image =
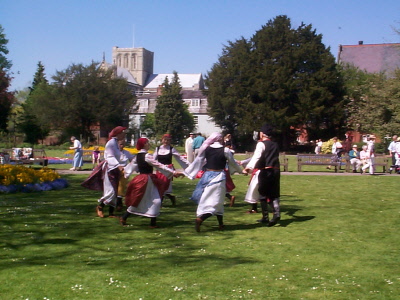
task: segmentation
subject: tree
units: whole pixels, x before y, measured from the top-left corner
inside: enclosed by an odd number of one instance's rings
[[[49,95],[42,96],[43,91],[50,88],[47,80],[45,74],[45,68],[39,60],[37,70],[35,73],[32,85],[29,89],[29,94],[27,97],[26,101],[22,104],[23,112],[19,118],[18,126],[19,130],[25,134],[25,141],[33,145],[40,139],[43,140],[47,136],[50,131],[50,127],[51,125],[47,117],[46,111],[38,105],[36,100],[37,96],[46,97]]]
[[[81,135],[85,138],[92,137],[91,128],[95,125],[99,125],[103,131],[108,133],[112,128],[121,125],[127,126],[129,121],[129,113],[136,101],[136,98],[125,79],[121,77],[116,77],[114,68],[106,69],[101,67],[100,63],[93,62],[89,65],[85,66],[82,64],[73,64],[63,71],[57,71],[52,78],[54,82],[51,86],[47,85],[39,85],[41,90],[34,93],[34,101],[37,112],[34,115],[39,116],[41,112],[51,124],[52,128],[61,130],[67,135]]]
[[[144,133],[145,133],[148,138],[154,137],[155,133],[155,119],[154,114],[150,113],[147,113],[143,121],[140,125],[140,131]]]
[[[45,68],[41,61],[39,61],[37,66],[37,70],[34,76],[33,82],[32,83],[32,87],[30,87],[30,88],[31,94],[39,84],[48,84],[48,81],[45,74]]]
[[[295,129],[307,131],[310,139],[330,137],[337,134],[344,129],[344,115],[343,84],[340,74],[336,68],[335,60],[329,50],[322,44],[322,36],[312,29],[311,25],[302,24],[296,29],[292,29],[290,19],[285,16],[279,16],[271,20],[248,41],[243,38],[231,43],[223,49],[223,53],[206,76],[206,83],[208,90],[209,113],[216,123],[228,131],[237,130],[239,134],[248,134],[267,122],[275,126],[285,147],[296,139]]]
[[[375,133],[382,137],[397,134],[400,130],[400,70],[397,70],[392,77],[387,78],[383,73],[371,74],[349,65],[343,65],[341,71],[346,81],[346,96],[349,100],[347,107],[347,113],[348,127],[362,133]]]
[[[8,39],[6,39],[6,35],[4,34],[4,30],[2,26],[0,24],[0,69],[6,71],[10,70],[10,69],[12,66],[12,62],[9,60],[8,60],[6,56],[9,52],[7,47],[8,41]]]
[[[166,76],[162,89],[161,95],[157,97],[157,103],[154,114],[155,121],[154,126],[157,134],[160,135],[167,133],[171,134],[174,140],[182,141],[184,137],[189,135],[190,131],[194,130],[194,121],[193,116],[189,113],[187,105],[183,101],[181,93],[181,87],[178,75],[174,70],[171,84]]]
[[[5,36],[4,31],[2,26],[0,24],[0,131],[7,131],[7,120],[9,116],[14,99],[13,93],[8,91],[12,79],[9,73],[10,67],[11,69],[12,63],[5,57],[9,52],[7,46],[8,41]]]

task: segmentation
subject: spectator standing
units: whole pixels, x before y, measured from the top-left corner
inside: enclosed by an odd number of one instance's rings
[[[194,159],[193,142],[194,138],[193,140],[194,133],[190,133],[188,138],[186,139],[185,144],[185,150],[187,157],[187,161],[190,163],[192,163]]]
[[[201,147],[205,140],[201,133],[197,133],[197,135],[194,139],[193,142],[193,146],[194,158],[196,158],[199,152],[200,147]]]
[[[315,154],[319,154],[321,153],[322,145],[323,143],[321,139],[317,139],[316,141]]]
[[[395,153],[395,157],[396,159],[395,164],[397,172],[400,174],[400,137],[398,137],[396,142]]]
[[[69,169],[73,171],[80,170],[83,165],[83,153],[82,146],[79,140],[77,140],[75,136],[72,136],[71,138],[71,142],[73,142],[73,146],[70,147],[71,150],[74,150],[73,166],[71,167],[73,168]]]
[[[367,151],[368,147],[367,145],[363,145],[362,148],[362,150],[360,152],[360,158],[362,167],[361,167],[360,172],[362,175],[369,166],[370,164],[369,156],[369,152]]]
[[[333,137],[332,140],[333,140],[332,149],[333,158],[332,159],[333,162],[337,162],[339,161],[341,156],[342,156],[343,150],[344,152],[343,146],[340,141],[339,141],[337,137]],[[327,169],[331,169],[331,165],[330,164],[327,168]],[[340,170],[340,166],[339,164],[339,168]]]
[[[375,135],[370,135],[367,142],[367,149],[369,156],[369,173],[370,175],[374,175],[375,169],[375,139],[376,139]]]
[[[391,164],[392,166],[396,165],[396,144],[398,136],[397,135],[393,135],[392,140],[388,147],[389,153],[390,157],[391,155],[392,164]],[[392,167],[391,166],[390,171],[392,171]]]
[[[101,153],[99,149],[99,146],[95,146],[93,151],[92,154],[92,158],[93,170],[98,166],[101,160]]]

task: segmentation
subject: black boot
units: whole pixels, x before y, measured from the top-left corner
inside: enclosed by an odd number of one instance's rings
[[[218,225],[219,223],[219,229],[220,231],[224,230],[223,217],[223,215],[217,215]]]
[[[176,196],[170,194],[166,194],[166,197],[167,195],[169,199],[170,199],[173,206],[176,206]]]
[[[117,199],[117,203],[116,210],[118,211],[122,211],[123,205],[122,198],[123,200],[122,196],[118,196]]]
[[[254,213],[258,213],[258,207],[257,203],[253,203],[252,206],[251,210],[250,210],[246,212],[250,214]]]
[[[126,221],[127,219],[130,215],[130,214],[127,210],[123,216],[119,218],[119,221],[122,226],[126,226],[127,225]]]
[[[114,214],[114,207],[113,206],[109,206],[109,217],[112,218],[116,218],[116,216]]]
[[[277,224],[280,220],[280,202],[279,198],[275,198],[272,202],[273,212],[273,217],[271,221],[269,222],[268,226],[271,227]]]
[[[150,220],[150,228],[159,228],[159,226],[157,226],[156,222],[157,218],[156,217],[152,217]]]
[[[262,211],[262,219],[257,220],[257,222],[262,223],[269,223],[268,210],[268,205],[266,201],[266,199],[262,199],[261,201],[260,199],[260,203]]]

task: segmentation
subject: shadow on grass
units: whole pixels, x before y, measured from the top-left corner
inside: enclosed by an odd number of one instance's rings
[[[194,231],[196,204],[189,200],[196,182],[174,181],[174,189],[178,197],[177,207],[172,207],[168,200],[164,203],[157,223],[163,228],[149,229],[149,218],[132,216],[128,220],[129,227],[120,226],[117,219],[106,218],[102,219],[96,216],[95,208],[101,193],[85,189],[79,185],[87,175],[63,175],[70,183],[70,187],[63,190],[36,193],[8,195],[0,197],[0,222],[2,229],[0,233],[0,247],[4,250],[0,256],[0,268],[4,269],[29,265],[38,266],[48,264],[62,266],[67,263],[76,267],[89,265],[98,268],[108,268],[123,263],[125,268],[134,268],[136,272],[146,274],[146,270],[152,267],[169,272],[168,267],[177,265],[195,263],[192,270],[211,263],[221,267],[257,263],[257,259],[234,254],[228,255],[219,252],[209,253],[202,252],[209,244],[232,239],[236,231],[250,231],[266,226],[255,221],[249,221],[240,211],[249,204],[240,201],[232,208],[226,207],[225,229],[220,234],[215,216],[205,222],[201,234]],[[315,216],[299,216],[302,209],[298,206],[291,204],[303,201],[292,196],[282,195],[282,212],[284,216],[279,225],[285,227],[295,222],[303,222],[311,220]],[[244,192],[236,192],[238,199],[244,199]]]

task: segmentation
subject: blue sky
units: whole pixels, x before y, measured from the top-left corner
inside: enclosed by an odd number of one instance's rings
[[[201,0],[76,0],[0,0],[0,22],[9,41],[8,46],[9,53],[7,57],[12,61],[14,76],[11,88],[17,90],[30,86],[39,61],[44,64],[49,81],[57,70],[64,70],[73,63],[89,64],[93,61],[101,61],[104,53],[107,62],[111,63],[112,47],[143,47],[155,53],[154,73],[171,73],[175,70],[179,73],[206,73],[218,59],[224,44],[242,37],[248,39],[270,20],[279,15],[286,15],[291,18],[293,27],[297,27],[302,23],[311,24],[318,33],[323,35],[323,43],[331,48],[331,52],[336,57],[339,45],[351,45],[362,41],[367,44],[400,42],[400,35],[395,32],[394,28],[400,29],[400,0],[363,1],[355,0],[241,0]]]

